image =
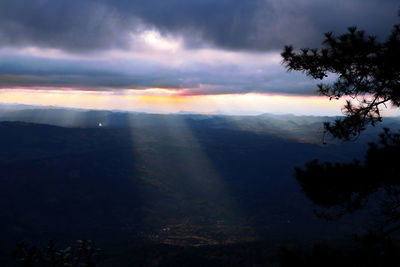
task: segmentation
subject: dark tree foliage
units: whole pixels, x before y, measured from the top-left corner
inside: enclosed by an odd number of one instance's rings
[[[338,99],[344,96],[350,97],[343,109],[345,119],[338,119],[333,123],[325,122],[325,131],[337,138],[348,140],[359,135],[367,125],[374,125],[382,120],[381,108],[389,103],[395,107],[400,107],[400,25],[394,25],[392,32],[385,42],[379,42],[375,36],[368,35],[354,27],[348,28],[348,33],[337,36],[330,32],[325,34],[325,38],[322,49],[312,49],[306,48],[296,52],[292,46],[286,46],[281,54],[283,58],[283,65],[290,71],[300,71],[313,78],[322,80],[330,75],[338,78],[331,84],[318,84],[318,93],[333,99]]]
[[[282,248],[280,251],[280,266],[283,267],[304,266],[311,267],[318,267],[322,266],[327,267],[335,267],[339,266],[344,267],[387,267],[398,266],[398,248],[392,244],[386,242],[377,247],[375,242],[371,247],[371,244],[363,243],[361,247],[344,250],[339,250],[328,246],[320,245],[314,245],[311,250],[306,250]]]
[[[347,213],[351,213],[365,206],[368,202],[373,203],[373,213],[378,233],[383,236],[387,236],[400,229],[400,166],[398,162],[398,156],[400,153],[400,133],[392,133],[386,128],[384,133],[380,134],[380,143],[371,143],[368,150],[363,165],[356,161],[349,163],[337,163],[333,164],[328,162],[321,164],[316,160],[306,163],[306,169],[296,168],[296,178],[308,198],[321,208],[315,211],[317,215],[327,219],[335,219]]]
[[[334,137],[346,140],[356,137],[369,125],[374,125],[382,119],[381,108],[389,103],[395,107],[400,107],[400,25],[395,25],[389,37],[384,42],[380,42],[373,36],[369,36],[353,27],[345,34],[336,36],[331,33],[325,34],[324,49],[305,49],[295,52],[292,46],[286,46],[282,53],[283,63],[288,70],[303,71],[306,75],[316,79],[323,79],[332,74],[338,78],[331,84],[321,84],[317,87],[319,93],[332,99],[338,99],[342,97],[350,97],[343,109],[346,116],[342,119],[338,119],[333,123],[325,123],[325,132],[330,133]],[[306,196],[318,206],[316,214],[327,219],[335,219],[345,214],[352,213],[361,208],[367,206],[372,209],[377,231],[373,231],[373,236],[380,236],[374,240],[390,237],[392,233],[400,229],[400,166],[397,161],[400,153],[400,133],[393,133],[386,129],[380,136],[380,142],[370,144],[363,164],[356,161],[349,163],[333,163],[327,162],[322,164],[315,160],[306,164],[305,169],[297,168],[295,176]]]
[[[68,247],[65,249],[57,249],[55,245],[54,241],[50,240],[47,248],[41,249],[35,246],[29,247],[24,243],[17,244],[17,248],[14,254],[15,254],[17,265],[21,267],[55,267],[59,266],[82,267],[96,267],[96,259],[99,254],[99,249],[95,248],[93,241],[89,240],[77,240],[77,246],[73,247]]]

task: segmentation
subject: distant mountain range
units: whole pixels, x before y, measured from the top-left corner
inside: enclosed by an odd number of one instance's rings
[[[193,126],[197,124],[213,128],[236,130],[264,134],[274,135],[282,138],[311,143],[322,144],[323,126],[323,122],[333,120],[337,117],[317,116],[298,116],[291,114],[275,115],[277,114],[264,114],[256,116],[203,115],[184,112],[180,112],[173,114],[156,114],[135,112],[92,110],[77,109],[34,106],[13,104],[0,104],[0,121],[18,121],[52,125],[66,127],[82,127],[86,128],[102,126],[102,127],[121,128],[131,127],[136,123],[157,126],[166,118],[170,120],[174,118],[188,122]],[[377,127],[368,129],[362,136],[363,141],[371,140],[376,137],[383,127],[396,128],[400,121],[400,117],[393,117],[384,119],[384,123]]]

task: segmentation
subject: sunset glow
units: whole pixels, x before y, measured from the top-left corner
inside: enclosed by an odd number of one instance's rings
[[[197,95],[180,95],[176,90],[160,89],[155,88],[144,90],[102,91],[52,90],[48,90],[6,89],[0,90],[0,103],[18,103],[22,104],[90,109],[121,110],[147,112],[164,113],[187,112],[213,114],[224,114],[255,115],[265,113],[285,113],[331,115],[335,115],[340,114],[340,108],[343,103],[342,101],[330,101],[324,97],[276,95],[259,94],[255,93],[241,94]]]

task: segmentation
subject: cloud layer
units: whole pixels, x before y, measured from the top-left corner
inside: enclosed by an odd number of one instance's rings
[[[280,49],[284,44],[293,43],[298,46],[319,45],[322,32],[330,31],[342,31],[348,26],[357,25],[378,35],[385,35],[396,20],[396,11],[399,7],[398,1],[390,0],[340,0],[336,1],[318,0],[256,0],[248,1],[226,0],[221,1],[209,0],[149,0],[145,1],[133,0],[32,0],[2,0],[0,4],[0,45],[34,45],[76,51],[87,51],[95,49],[123,48],[130,45],[131,36],[145,29],[154,28],[162,33],[183,36],[186,46],[193,47],[209,44],[228,49],[240,49],[261,50]]]
[[[211,94],[257,92],[299,94],[308,94],[314,91],[313,83],[300,75],[288,75],[279,64],[279,52],[285,44],[292,44],[298,47],[319,45],[324,31],[344,32],[348,26],[356,25],[379,36],[385,36],[397,21],[396,12],[399,6],[398,1],[390,0],[340,0],[336,1],[318,0],[256,0],[248,1],[226,0],[143,0],[1,0],[0,5],[0,88],[27,87],[70,87],[94,90],[109,90],[123,88],[137,89],[158,87],[179,89],[184,94]]]

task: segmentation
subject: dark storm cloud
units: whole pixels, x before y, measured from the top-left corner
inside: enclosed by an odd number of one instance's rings
[[[73,87],[79,89],[101,90],[125,88],[149,88],[154,87],[175,88],[185,86],[197,86],[197,84],[183,81],[177,77],[176,70],[169,69],[156,64],[143,61],[126,62],[124,61],[113,62],[97,60],[80,60],[50,59],[35,57],[8,55],[0,55],[0,88],[21,87]],[[123,68],[127,66],[128,71]],[[153,72],[157,69],[156,73]]]
[[[139,0],[2,0],[0,4],[0,46],[33,46],[57,48],[76,52],[83,51],[105,50],[111,48],[126,48],[130,41],[130,36],[146,28],[154,28],[166,34],[183,36],[187,46],[195,47],[207,44],[227,49],[267,50],[276,49],[280,50],[284,44],[293,44],[297,46],[312,46],[320,44],[323,32],[329,31],[344,32],[347,26],[358,25],[372,33],[383,36],[389,32],[391,27],[397,20],[396,15],[399,3],[393,0],[340,0],[336,1],[314,0],[252,0],[248,1],[230,0],[149,0],[145,1]]]
[[[315,83],[301,74],[287,74],[277,59],[265,57],[267,51],[279,58],[278,53],[286,43],[298,46],[319,46],[325,31],[345,32],[348,26],[356,25],[379,36],[384,36],[390,32],[392,25],[398,21],[396,14],[399,7],[398,0],[247,0],[96,0],[0,0],[0,88],[41,87],[56,88],[67,87],[90,90],[108,90],[128,88],[141,89],[158,87],[179,89],[185,95],[261,92],[265,93],[312,94],[315,90]],[[150,36],[143,33],[148,30],[159,32],[165,40],[157,39],[157,32],[152,41],[145,38]],[[237,50],[233,54],[227,50]]]
[[[68,50],[83,50],[88,51],[92,49],[106,49],[114,47],[124,47],[128,41],[128,30],[134,32],[135,18],[131,17],[123,18],[118,10],[110,6],[98,2],[82,0],[81,1],[71,0],[67,1],[59,0],[2,0],[0,3],[0,42],[2,45],[23,46],[33,46],[57,48]]]

